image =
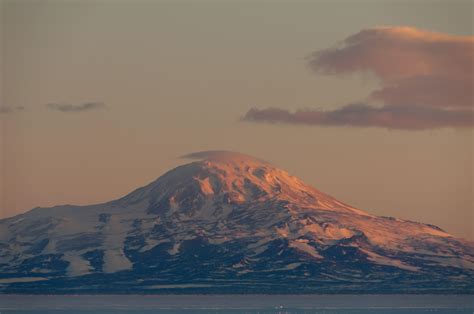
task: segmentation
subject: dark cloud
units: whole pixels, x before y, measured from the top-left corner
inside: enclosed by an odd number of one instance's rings
[[[260,109],[252,108],[245,115],[241,120],[255,122],[282,123],[308,125],[331,126],[366,127],[378,127],[392,129],[419,130],[449,127],[454,127],[465,128],[474,126],[474,116],[472,110],[451,110],[427,107],[425,106],[393,106],[389,105],[378,108],[364,104],[351,104],[335,110],[327,111],[307,109],[291,112],[283,109],[273,108]]]
[[[22,106],[14,106],[2,105],[4,106],[0,106],[0,114],[8,114],[18,112],[25,110],[26,109]]]
[[[73,113],[78,112],[89,111],[106,108],[105,104],[98,102],[86,102],[88,103],[76,104],[51,103],[46,105],[50,110],[58,111],[68,113]]]

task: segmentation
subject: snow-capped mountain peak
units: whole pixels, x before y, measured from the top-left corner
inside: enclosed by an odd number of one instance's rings
[[[123,199],[136,201],[144,198],[153,199],[149,212],[158,212],[167,213],[171,211],[197,211],[210,206],[218,207],[222,205],[231,206],[236,206],[254,202],[277,201],[295,202],[305,207],[315,207],[321,210],[348,212],[364,215],[369,215],[362,211],[342,203],[310,186],[283,170],[277,168],[269,163],[244,154],[224,151],[213,151],[190,154],[185,157],[190,158],[203,158],[198,161],[178,167],[170,171],[151,184],[128,195]]]
[[[446,281],[442,285],[444,291],[472,288],[474,269],[473,244],[453,237],[435,226],[393,218],[375,216],[341,202],[267,162],[243,154],[223,151],[209,151],[190,154],[184,157],[198,160],[178,167],[166,173],[153,182],[111,202],[87,206],[58,206],[50,208],[38,208],[24,214],[0,221],[0,269],[8,291],[35,291],[37,284],[58,290],[89,291],[82,286],[95,278],[104,284],[100,287],[114,291],[127,288],[136,291],[156,292],[159,284],[207,284],[208,288],[199,291],[213,291],[228,287],[230,293],[254,288],[259,292],[289,288],[309,292],[321,289],[358,290],[367,291],[378,286],[393,291],[409,278],[423,282],[429,277],[432,282]],[[295,280],[305,283],[302,287],[295,285]],[[73,277],[76,284],[66,288]],[[425,292],[432,288],[424,284]]]

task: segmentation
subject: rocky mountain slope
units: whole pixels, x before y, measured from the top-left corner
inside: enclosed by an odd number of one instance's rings
[[[175,168],[151,183],[117,200],[101,204],[86,206],[65,205],[48,208],[36,208],[24,214],[0,220],[0,291],[6,293],[474,293],[474,244],[454,237],[435,226],[395,218],[375,216],[338,201],[268,163],[242,154],[216,151],[196,153],[190,156],[201,160]]]

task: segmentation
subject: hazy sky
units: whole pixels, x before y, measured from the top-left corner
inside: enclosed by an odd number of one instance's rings
[[[473,1],[259,1],[23,1],[5,0],[1,2],[2,57],[1,161],[0,216],[7,217],[40,206],[63,204],[87,204],[111,200],[153,180],[172,167],[185,162],[176,157],[195,151],[221,149],[237,151],[268,160],[340,200],[373,213],[435,224],[458,236],[474,239],[472,128],[459,126],[457,117],[449,128],[429,127],[425,130],[413,130],[413,124],[391,124],[391,130],[378,124],[393,120],[370,119],[361,126],[321,122],[320,112],[334,112],[350,104],[363,103],[364,114],[386,104],[376,113],[391,117],[403,107],[390,107],[395,100],[428,102],[431,117],[437,117],[437,100],[463,89],[463,101],[456,102],[456,110],[472,110],[472,90],[452,83],[449,90],[433,88],[434,94],[396,93],[431,82],[438,84],[443,78],[436,71],[426,74],[426,69],[439,68],[443,75],[459,60],[463,60],[473,28]],[[389,54],[403,36],[383,31],[377,33],[386,45],[387,57],[378,50],[378,63],[353,64],[339,58],[358,49],[358,61],[374,52],[363,45],[371,44],[373,28],[383,26],[403,26],[450,35],[432,37],[440,45],[420,53],[451,53],[452,57],[408,67],[409,77],[394,74],[396,68],[386,69],[384,64],[393,64]],[[459,62],[462,74],[453,71],[449,79],[472,83],[473,64]],[[337,50],[336,45],[356,34],[354,46]],[[306,123],[292,113],[298,108],[304,117],[315,113],[318,118]],[[323,59],[314,60],[313,52],[326,51]],[[420,73],[430,78],[419,83]],[[468,50],[466,60],[472,60],[473,52]]]

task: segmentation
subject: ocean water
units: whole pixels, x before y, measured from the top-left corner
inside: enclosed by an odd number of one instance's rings
[[[439,314],[474,313],[474,296],[470,295],[108,295],[104,296],[96,295],[91,296],[83,295],[0,295],[0,314],[16,313],[59,314],[105,314],[120,313],[140,314],[163,313],[167,314],[184,313],[193,313],[197,314],[206,313],[259,313],[263,314],[272,313],[278,314],[317,313],[337,314],[341,313],[360,314],[386,313],[390,314],[411,313],[435,313]]]

